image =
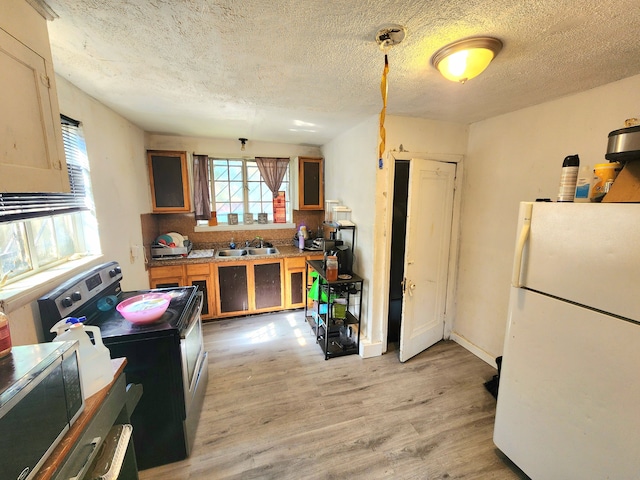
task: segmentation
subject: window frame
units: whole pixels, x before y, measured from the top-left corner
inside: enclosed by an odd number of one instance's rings
[[[242,158],[220,157],[208,156],[210,203],[211,212],[215,212],[219,223],[215,226],[209,226],[207,221],[197,221],[196,231],[219,230],[223,230],[232,229],[236,230],[247,229],[257,230],[261,229],[290,228],[293,226],[293,216],[291,192],[291,162],[287,167],[287,172],[282,184],[286,184],[285,194],[286,202],[286,223],[278,223],[274,222],[274,213],[272,209],[268,214],[270,217],[267,224],[262,224],[258,223],[257,216],[254,216],[253,223],[248,224],[244,222],[244,213],[249,212],[251,203],[255,203],[249,199],[249,182],[259,182],[249,180],[249,162],[255,163],[257,168],[257,163],[255,158]],[[243,199],[242,216],[239,213],[238,223],[233,225],[229,225],[227,220],[222,221],[218,214],[215,196],[215,182],[214,169],[216,160],[229,162],[232,161],[237,161],[241,162]],[[261,175],[259,181],[261,189],[265,189],[272,194]],[[261,198],[260,204],[268,203]],[[231,182],[228,178],[226,182]],[[228,162],[226,167],[229,168]]]

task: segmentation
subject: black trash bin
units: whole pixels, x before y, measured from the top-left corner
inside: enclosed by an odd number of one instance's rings
[[[499,386],[501,366],[502,360],[502,356],[500,356],[495,359],[497,364],[498,374],[494,375],[492,379],[484,383],[485,388],[489,391],[493,397],[497,399]]]

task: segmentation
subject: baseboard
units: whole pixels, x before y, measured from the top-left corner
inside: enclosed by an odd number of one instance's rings
[[[452,332],[450,338],[450,339],[454,341],[485,362],[491,366],[497,369],[497,365],[495,361],[495,357],[491,356],[488,352],[485,351],[473,344],[463,337],[458,335],[454,332]]]
[[[382,342],[372,343],[368,342],[361,339],[360,343],[359,354],[362,358],[368,358],[380,356],[382,355]]]

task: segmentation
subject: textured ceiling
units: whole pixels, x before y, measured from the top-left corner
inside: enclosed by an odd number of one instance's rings
[[[55,72],[148,132],[167,134],[257,140],[299,144],[322,145],[346,129],[381,111],[380,84],[384,58],[374,39],[380,27],[395,23],[406,27],[406,39],[390,51],[388,114],[466,123],[473,122],[591,88],[640,73],[640,6],[637,0],[385,0],[144,0],[47,0],[59,17],[49,24]],[[446,81],[428,62],[438,48],[463,37],[491,35],[502,39],[505,48],[483,74],[463,85]]]

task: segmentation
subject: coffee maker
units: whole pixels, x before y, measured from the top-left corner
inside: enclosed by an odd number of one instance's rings
[[[352,272],[353,257],[351,247],[347,245],[343,244],[344,245],[337,246],[334,254],[337,258],[339,267],[338,268],[339,274],[351,274]]]
[[[352,272],[353,257],[350,246],[345,244],[342,240],[324,239],[323,242],[323,246],[325,261],[327,256],[336,256],[338,261],[338,270],[339,274],[351,274]]]

